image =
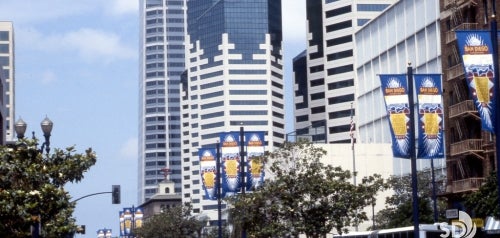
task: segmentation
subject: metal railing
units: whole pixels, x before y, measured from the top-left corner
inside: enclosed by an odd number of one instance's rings
[[[445,33],[445,40],[446,44],[448,44],[456,40],[456,36],[455,31],[458,30],[473,30],[477,29],[478,23],[463,23],[455,27],[449,31]]]
[[[450,145],[450,155],[452,156],[473,152],[481,152],[483,151],[482,144],[482,139],[469,139],[467,140],[461,141]]]
[[[477,113],[477,111],[475,107],[474,102],[473,100],[467,100],[456,104],[449,107],[449,117],[451,118],[455,117],[468,113]]]
[[[451,185],[452,185],[452,192],[455,193],[465,192],[478,190],[485,182],[485,178],[479,177],[475,177],[477,178],[470,178],[459,180],[453,181]]]
[[[451,67],[445,70],[446,72],[446,79],[449,81],[461,76],[463,76],[465,75],[463,66],[462,64],[458,64],[456,65]]]

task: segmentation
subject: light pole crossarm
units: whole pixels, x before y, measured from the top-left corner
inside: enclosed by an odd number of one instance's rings
[[[74,200],[74,201],[71,202],[76,202],[84,198],[97,195],[111,193],[113,192],[97,192],[99,193],[94,193],[86,195]]]

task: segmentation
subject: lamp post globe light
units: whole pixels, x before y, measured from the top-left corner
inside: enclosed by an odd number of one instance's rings
[[[40,123],[43,134],[45,140],[42,145],[40,151],[41,152],[43,153],[44,148],[47,155],[50,151],[50,140],[51,132],[53,128],[53,122],[46,116],[44,120]],[[17,136],[19,140],[24,138],[27,127],[27,123],[19,117],[18,121],[16,121],[15,125],[15,129]],[[35,138],[34,134],[36,133],[33,130],[33,139]]]
[[[50,151],[50,140],[51,132],[53,128],[53,123],[48,117],[44,117],[46,118],[41,122],[41,128],[44,135],[45,140],[42,145],[38,152],[43,153],[44,148],[47,155]],[[27,123],[23,120],[20,118],[15,124],[15,131],[17,135],[18,140],[20,140],[24,138],[27,127]],[[39,221],[38,223],[32,226],[32,237],[37,238],[40,236],[40,227],[41,225]],[[33,133],[33,139],[35,139],[35,133],[33,130],[32,135]]]

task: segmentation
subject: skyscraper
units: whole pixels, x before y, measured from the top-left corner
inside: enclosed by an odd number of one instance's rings
[[[356,113],[352,108],[352,104],[355,100],[355,70],[354,66],[355,50],[354,33],[370,20],[377,16],[397,0],[308,0],[306,6],[308,26],[307,33],[308,46],[306,50],[307,69],[307,76],[295,76],[295,110],[294,125],[298,135],[315,134],[311,131],[319,127],[324,127],[326,121],[326,142],[331,143],[350,143],[351,121],[351,115]],[[317,137],[318,140],[325,141],[325,138]],[[294,68],[295,72],[305,70]]]
[[[5,111],[1,112],[2,119],[1,130],[6,133],[2,137],[2,144],[7,141],[13,141],[15,137],[14,129],[15,117],[15,84],[14,48],[14,31],[12,22],[4,21],[0,21],[0,77],[3,81],[1,92],[5,92],[5,95],[2,95],[2,100],[1,104],[5,107]]]
[[[183,200],[192,202],[194,213],[204,213],[213,218],[211,211],[217,208],[216,203],[203,199],[198,153],[198,148],[213,147],[218,142],[220,133],[239,130],[242,125],[246,131],[264,131],[267,151],[284,143],[284,88],[282,56],[281,0],[251,0],[229,1],[188,0],[187,5],[187,40],[186,73],[183,79],[181,106],[182,134],[182,142]]]
[[[175,192],[181,193],[180,132],[180,95],[179,91],[180,77],[184,70],[185,54],[184,50],[185,30],[185,13],[183,0],[140,0],[141,23],[140,42],[139,109],[138,196],[139,204],[144,202],[157,192],[157,184],[164,179],[162,168],[169,167],[170,177],[175,184]]]

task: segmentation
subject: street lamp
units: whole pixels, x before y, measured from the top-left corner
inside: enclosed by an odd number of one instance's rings
[[[50,140],[51,132],[53,128],[53,123],[48,117],[44,117],[46,118],[41,122],[41,128],[44,135],[45,140],[42,145],[39,151],[41,153],[43,153],[44,147],[46,152],[48,155],[50,151]],[[20,118],[19,119],[15,124],[15,129],[17,136],[18,140],[19,140],[23,139],[27,128],[27,123]],[[32,227],[32,237],[37,238],[40,236],[40,221],[39,221],[34,225]],[[33,130],[33,140],[35,137],[35,133]]]
[[[40,123],[41,127],[45,140],[42,145],[39,151],[43,153],[44,148],[47,155],[50,151],[50,140],[51,132],[53,128],[53,123],[48,117],[44,117],[46,118]],[[15,124],[15,129],[17,136],[19,140],[24,138],[27,127],[27,123],[25,122],[20,118]],[[33,130],[33,138],[35,138],[34,136],[35,132]]]

